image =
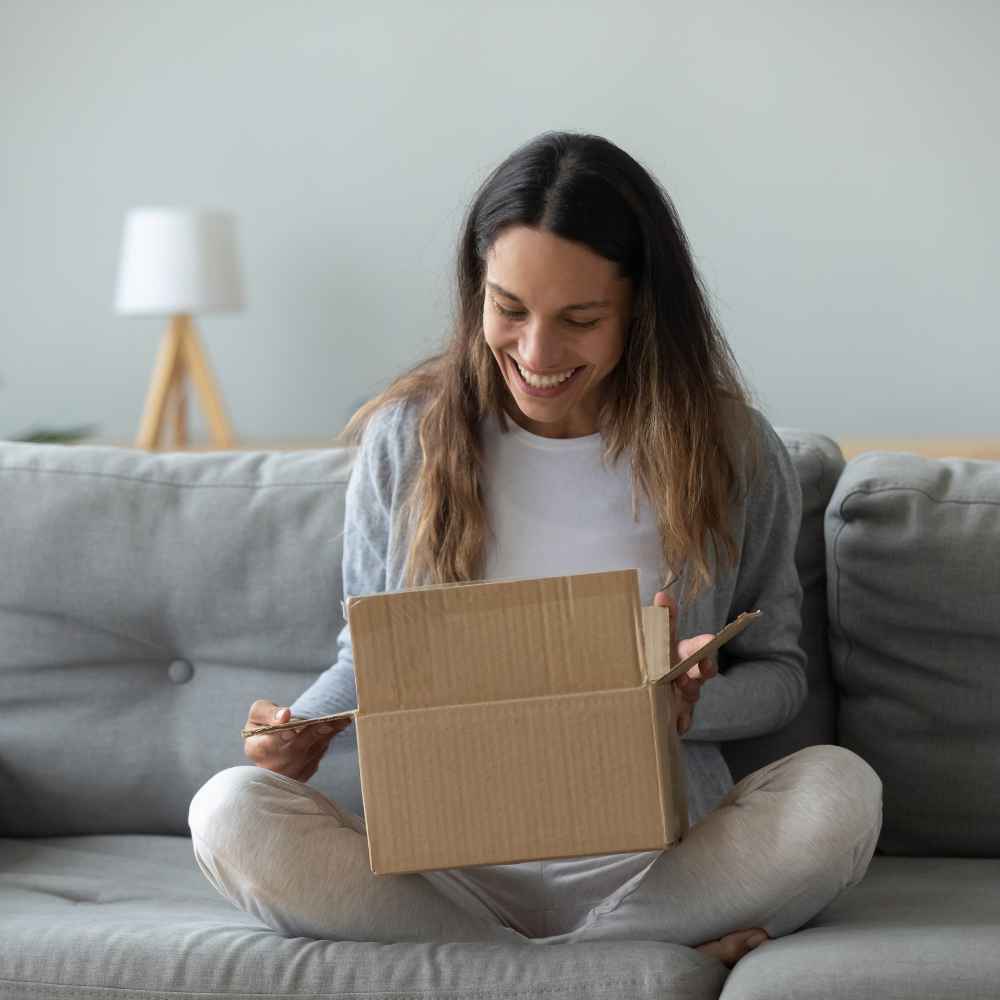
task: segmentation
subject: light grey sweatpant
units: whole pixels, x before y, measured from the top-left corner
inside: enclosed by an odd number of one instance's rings
[[[874,770],[854,752],[831,744],[805,748],[747,775],[678,845],[661,853],[627,894],[610,906],[596,904],[570,933],[530,938],[474,905],[462,906],[460,894],[441,892],[424,873],[376,876],[371,872],[363,821],[308,784],[250,764],[219,771],[198,790],[189,807],[189,822],[196,861],[208,880],[225,898],[282,934],[325,939],[382,942],[417,941],[502,941],[540,944],[571,943],[593,940],[656,940],[694,946],[743,928],[763,927],[772,939],[796,930],[864,876],[876,845],[882,822],[882,784]]]

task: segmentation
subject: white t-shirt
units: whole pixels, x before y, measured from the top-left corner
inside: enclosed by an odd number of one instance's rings
[[[508,418],[509,431],[503,434],[494,418],[483,423],[485,505],[494,537],[489,539],[485,579],[538,577],[638,568],[641,603],[651,606],[655,594],[665,583],[660,541],[653,513],[640,497],[638,522],[633,516],[627,451],[611,469],[601,462],[603,443],[600,434],[564,439],[547,438],[529,432]],[[571,931],[584,922],[594,905],[610,908],[638,882],[661,850],[498,865],[483,865],[425,873],[444,892],[467,907],[474,898],[510,926],[533,938],[557,936]]]

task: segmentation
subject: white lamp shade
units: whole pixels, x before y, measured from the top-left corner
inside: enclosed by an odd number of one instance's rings
[[[243,294],[235,229],[235,217],[228,212],[169,208],[136,208],[126,214],[115,299],[115,311],[121,314],[167,315],[236,310],[243,308]]]

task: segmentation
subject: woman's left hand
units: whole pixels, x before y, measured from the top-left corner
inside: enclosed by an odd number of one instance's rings
[[[686,673],[671,682],[674,694],[678,733],[683,736],[692,724],[694,705],[699,700],[701,685],[717,674],[717,664],[711,656],[694,664]],[[691,655],[714,638],[713,634],[701,634],[682,640],[677,639],[677,625],[678,613],[676,599],[663,590],[655,594],[653,605],[670,609],[670,642],[673,653],[671,663],[677,663]]]

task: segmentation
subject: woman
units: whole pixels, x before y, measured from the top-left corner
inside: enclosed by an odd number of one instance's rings
[[[741,611],[762,608],[766,615],[718,652],[724,671],[707,658],[674,684],[688,780],[691,833],[673,849],[378,877],[369,868],[363,821],[307,784],[340,725],[249,737],[245,754],[257,767],[233,767],[211,778],[192,801],[190,820],[198,864],[221,893],[284,933],[353,940],[511,940],[551,943],[615,939],[656,939],[695,946],[731,965],[759,941],[794,931],[864,875],[881,825],[881,783],[867,763],[843,747],[810,747],[756,771],[734,786],[717,742],[779,729],[796,715],[806,698],[805,656],[798,644],[802,592],[794,557],[802,510],[798,478],[778,434],[750,402],[735,361],[710,312],[674,207],[661,187],[631,156],[599,136],[547,132],[513,153],[485,180],[466,215],[458,252],[458,315],[445,350],[413,368],[353,415],[340,442],[360,445],[347,491],[343,565],[345,593],[360,595],[426,583],[555,575],[637,567],[643,603],[669,606],[683,640],[672,637],[676,658],[691,654]],[[247,727],[329,714],[356,705],[350,633],[342,628],[337,662],[288,708],[262,698],[251,706]]]

